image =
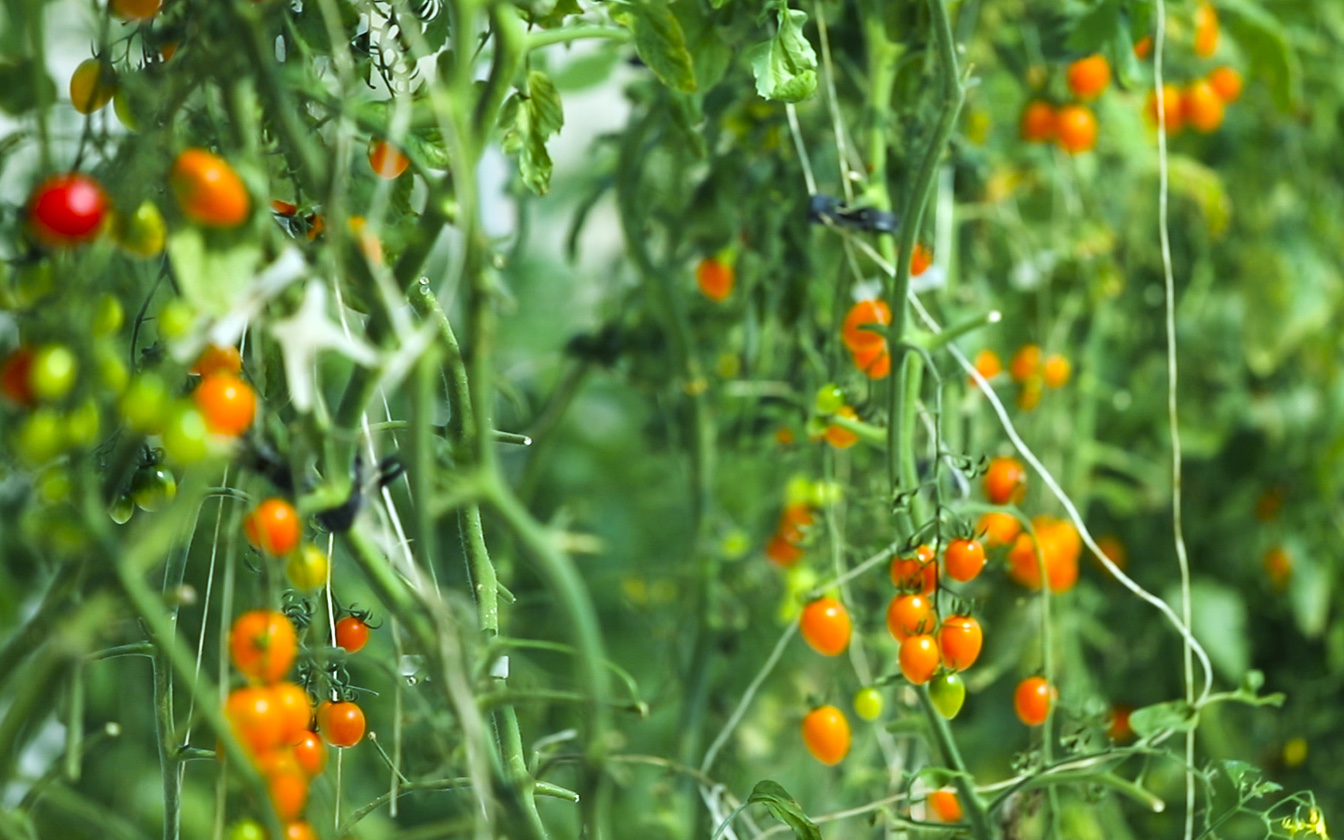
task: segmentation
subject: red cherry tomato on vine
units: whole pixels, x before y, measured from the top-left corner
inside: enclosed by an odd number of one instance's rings
[[[358,652],[366,645],[370,634],[370,627],[361,617],[351,615],[340,619],[335,626],[335,639],[336,645],[351,653]]]
[[[87,242],[97,237],[101,231],[110,206],[107,196],[97,181],[81,173],[68,173],[50,177],[38,185],[30,197],[27,212],[28,227],[38,241],[50,247],[68,247]]]
[[[256,396],[251,386],[232,374],[217,373],[203,379],[192,395],[203,416],[210,431],[215,434],[233,437],[243,434],[251,425],[255,417],[256,407]]]
[[[1020,123],[1020,135],[1026,141],[1032,143],[1042,143],[1053,139],[1055,132],[1055,109],[1048,101],[1036,100],[1029,103],[1022,112]]]
[[[283,556],[298,548],[302,534],[302,522],[296,509],[284,499],[272,498],[263,501],[244,518],[243,525],[246,538],[252,546],[273,556]]]
[[[851,743],[851,731],[847,720],[842,712],[834,706],[826,705],[811,710],[802,720],[802,735],[809,752],[819,761],[828,765],[838,764],[847,754]]]
[[[910,637],[931,632],[936,622],[933,604],[929,597],[917,594],[896,595],[889,603],[886,618],[889,631],[897,641],[902,641]]]
[[[1094,99],[1102,94],[1111,81],[1111,70],[1107,59],[1098,53],[1075,61],[1066,70],[1067,83],[1076,96],[1084,101]]]
[[[902,673],[912,684],[920,685],[928,682],[937,670],[940,658],[937,643],[932,635],[922,634],[909,636],[901,642],[899,650],[899,662]]]
[[[800,617],[800,629],[804,638],[811,647],[821,653],[830,656],[839,655],[847,648],[852,630],[850,617],[842,604],[834,598],[826,597],[811,601],[802,611]]]
[[[326,741],[334,746],[346,748],[355,746],[364,736],[366,723],[363,711],[357,704],[351,701],[326,701],[319,706],[317,714],[319,730]]]
[[[948,576],[955,580],[963,582],[970,581],[979,575],[985,563],[985,555],[984,548],[978,540],[968,539],[953,539],[945,549],[944,562]]]
[[[249,678],[268,684],[276,682],[288,672],[296,656],[297,640],[293,626],[284,614],[269,610],[255,610],[243,614],[235,622],[230,633],[230,655],[235,668]]]
[[[937,640],[943,666],[952,671],[960,671],[970,667],[979,656],[983,641],[983,632],[979,623],[974,617],[955,615],[944,619],[937,633]]]
[[[1056,695],[1055,690],[1043,676],[1031,676],[1021,681],[1016,688],[1014,696],[1014,709],[1020,720],[1028,726],[1036,726],[1045,722]]]
[[[992,511],[984,514],[977,523],[977,532],[983,534],[984,545],[988,548],[994,548],[1009,545],[1021,530],[1021,524],[1016,517],[1009,513],[997,511]]]

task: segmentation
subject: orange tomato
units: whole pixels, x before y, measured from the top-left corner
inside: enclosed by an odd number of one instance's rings
[[[1151,55],[1153,46],[1153,41],[1151,36],[1145,35],[1138,40],[1134,45],[1133,50],[1134,55],[1139,59],[1146,59]]]
[[[277,815],[283,822],[293,820],[300,816],[307,801],[309,790],[309,779],[302,771],[297,769],[267,775],[268,794]]]
[[[1107,732],[1108,737],[1115,743],[1126,743],[1134,738],[1134,733],[1130,723],[1130,716],[1133,710],[1131,706],[1124,704],[1116,704],[1112,708],[1108,723]]]
[[[835,765],[847,755],[851,742],[851,731],[847,720],[843,713],[835,706],[827,705],[812,709],[802,720],[802,737],[810,753],[819,761],[828,765]]]
[[[776,533],[791,543],[797,544],[804,538],[806,530],[815,523],[815,516],[808,504],[801,502],[792,502],[785,505],[781,513]]]
[[[851,352],[851,358],[856,368],[866,375],[869,379],[878,380],[886,377],[890,374],[891,360],[886,341],[884,338],[878,343],[867,345]]]
[[[112,11],[121,17],[135,21],[146,21],[158,13],[162,6],[164,0],[111,0],[110,4]]]
[[[843,449],[851,447],[857,443],[859,439],[856,433],[838,425],[832,424],[827,426],[824,435],[825,440],[832,446],[838,449]],[[857,420],[857,415],[851,406],[843,406],[834,414],[853,420]]]
[[[764,552],[771,561],[782,567],[788,567],[794,565],[804,554],[803,550],[776,533],[767,543]]]
[[[1022,463],[1012,456],[1001,456],[991,460],[982,481],[986,498],[994,504],[1002,505],[1019,503],[1025,495],[1027,482],[1027,472]]]
[[[984,379],[989,380],[998,375],[1002,370],[1002,363],[997,353],[989,349],[983,349],[977,353],[974,362],[974,366],[976,370]]]
[[[346,748],[355,746],[364,736],[366,725],[364,713],[358,705],[351,701],[342,701],[334,702],[326,701],[319,706],[317,716],[319,730],[326,741],[334,746]]]
[[[261,687],[243,687],[230,692],[226,700],[224,712],[238,740],[255,756],[261,756],[281,746],[282,722],[274,707],[271,691]]]
[[[235,228],[247,220],[251,206],[251,200],[245,185],[227,161],[211,152],[198,148],[191,148],[182,152],[175,160],[170,176],[170,182],[183,213],[191,220],[203,226],[224,229]]]
[[[294,757],[299,767],[311,778],[321,774],[325,766],[327,759],[326,747],[317,733],[306,729],[298,741],[293,746]]]
[[[256,411],[256,396],[250,385],[232,374],[217,373],[204,378],[192,394],[193,398],[203,417],[210,432],[219,435],[234,437],[241,435],[252,425]]]
[[[1039,143],[1048,142],[1055,137],[1055,109],[1050,103],[1042,100],[1032,100],[1023,110],[1020,122],[1020,135],[1026,142]]]
[[[994,548],[1010,544],[1021,531],[1021,523],[1011,514],[1005,512],[991,511],[982,515],[977,524],[977,532],[983,534],[984,542],[987,548]]]
[[[961,821],[963,814],[959,800],[955,791],[950,789],[931,791],[928,795],[928,806],[939,821],[946,823],[955,823]]]
[[[335,624],[335,644],[350,653],[355,653],[361,650],[367,644],[370,633],[370,626],[359,616],[350,615],[342,618]]]
[[[1020,720],[1028,726],[1036,726],[1045,722],[1056,695],[1055,690],[1045,678],[1040,676],[1032,676],[1021,681],[1015,690],[1014,699],[1014,709]]]
[[[1221,125],[1224,117],[1224,101],[1207,80],[1198,80],[1188,85],[1181,98],[1182,113],[1183,121],[1200,133],[1211,133]]]
[[[229,641],[231,659],[236,669],[251,679],[269,684],[278,681],[289,671],[296,655],[297,639],[293,626],[284,614],[269,610],[255,610],[243,614],[235,622],[231,630]]]
[[[915,243],[912,253],[911,259],[910,272],[911,276],[918,276],[926,271],[933,261],[933,256],[930,250],[926,248],[920,243]]]
[[[850,617],[842,604],[834,598],[824,597],[806,604],[800,615],[800,630],[803,637],[813,649],[827,656],[837,656],[848,647],[852,628]]]
[[[283,556],[297,548],[302,536],[302,522],[298,513],[290,503],[281,498],[271,498],[263,501],[246,516],[243,522],[245,535],[252,546],[273,556]]]
[[[714,257],[705,257],[698,265],[696,271],[696,279],[697,285],[702,294],[713,302],[721,302],[730,296],[735,284],[735,272],[733,266]]]
[[[379,177],[390,180],[398,177],[404,173],[409,165],[409,159],[397,148],[386,141],[379,139],[371,143],[368,152],[368,158],[371,168]]]
[[[1020,347],[1011,358],[1009,364],[1009,373],[1012,379],[1020,384],[1037,374],[1040,368],[1042,352],[1039,346],[1033,343],[1029,343]]]
[[[313,711],[307,691],[296,683],[286,681],[271,685],[272,703],[281,725],[281,745],[291,745],[297,743],[308,729],[312,717]]]
[[[202,352],[190,370],[191,373],[205,377],[217,373],[237,374],[241,372],[242,362],[239,350],[233,346],[223,346],[209,345]]]
[[[972,616],[955,615],[944,619],[937,632],[937,642],[942,664],[949,670],[960,671],[970,667],[978,659],[983,643],[983,630],[978,621]]]
[[[885,301],[869,299],[857,302],[850,308],[842,325],[842,342],[852,353],[866,347],[883,344],[886,338],[879,332],[864,328],[871,326],[888,326],[891,322],[891,312]]]
[[[1078,575],[1078,557],[1081,547],[1081,539],[1071,522],[1045,517],[1037,517],[1031,522],[1036,534],[1036,543],[1028,532],[1020,534],[1011,547],[1008,555],[1010,576],[1021,585],[1038,590],[1041,585],[1040,565],[1037,560],[1036,552],[1038,544],[1049,588],[1056,594],[1066,592],[1076,584]]]
[[[1111,69],[1106,59],[1098,53],[1073,62],[1067,69],[1066,74],[1068,86],[1077,97],[1085,101],[1094,99],[1101,95],[1108,86],[1111,79]]]
[[[284,840],[317,840],[317,834],[309,823],[305,820],[296,820],[285,824],[285,835]]]
[[[1183,128],[1183,120],[1182,95],[1180,90],[1175,84],[1165,83],[1163,89],[1162,115],[1164,119],[1167,135],[1175,135],[1180,133]],[[1155,127],[1158,127],[1158,112],[1156,91],[1149,91],[1145,105],[1145,115],[1149,123]]]
[[[1220,30],[1218,16],[1213,6],[1207,2],[1202,2],[1196,9],[1193,20],[1195,32],[1193,46],[1195,54],[1201,57],[1209,57],[1216,51]]]
[[[944,555],[944,565],[947,575],[954,580],[966,583],[979,575],[985,563],[985,555],[984,546],[976,539],[953,539],[946,548]]]
[[[901,670],[906,679],[913,684],[920,685],[928,682],[936,672],[940,662],[940,656],[937,644],[932,635],[922,634],[908,637],[901,642],[898,657]]]
[[[1243,88],[1243,80],[1241,74],[1233,68],[1226,66],[1221,66],[1210,72],[1206,79],[1224,103],[1230,103],[1239,99]]]
[[[1059,354],[1052,354],[1045,359],[1042,368],[1042,377],[1045,385],[1051,388],[1060,388],[1069,381],[1071,374],[1071,365],[1067,358]]]
[[[1283,506],[1283,490],[1278,487],[1268,487],[1257,498],[1254,504],[1254,514],[1257,520],[1264,522],[1270,522],[1277,518]]]
[[[273,213],[285,217],[289,217],[294,216],[297,212],[297,206],[293,203],[276,199],[278,200],[272,200],[270,205]]]
[[[1057,144],[1069,154],[1074,155],[1089,151],[1095,148],[1098,136],[1098,125],[1095,115],[1089,107],[1079,104],[1070,104],[1060,108],[1056,115],[1056,128],[1055,139]]]
[[[928,597],[917,594],[902,594],[894,597],[889,603],[886,615],[887,628],[895,640],[903,641],[911,637],[931,633],[937,621],[933,601]]]
[[[1273,588],[1280,591],[1286,589],[1291,579],[1293,568],[1292,558],[1282,546],[1274,546],[1265,553],[1262,562],[1266,573]]]
[[[920,595],[928,595],[936,589],[937,568],[935,561],[936,555],[932,548],[926,545],[921,545],[916,548],[914,557],[894,557],[890,566],[890,575],[893,584],[900,590],[914,592]]]

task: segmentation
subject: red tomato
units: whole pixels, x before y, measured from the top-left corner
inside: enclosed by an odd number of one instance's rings
[[[1234,68],[1222,66],[1210,72],[1207,77],[1208,82],[1224,103],[1230,103],[1239,99],[1243,86],[1243,80],[1241,74]]]
[[[698,265],[696,271],[696,279],[698,288],[705,297],[715,302],[721,302],[731,295],[735,284],[735,272],[733,266],[713,257],[706,257]]]
[[[319,705],[317,716],[319,730],[327,742],[338,747],[353,747],[363,738],[366,724],[364,713],[358,705],[351,701],[327,701]]]
[[[977,620],[969,616],[956,615],[947,617],[938,629],[937,640],[942,664],[951,671],[960,671],[970,667],[979,656],[983,641],[983,631]]]
[[[1125,704],[1116,704],[1112,709],[1109,718],[1107,733],[1108,737],[1115,743],[1126,743],[1132,740],[1135,735],[1129,721],[1133,708]]]
[[[1105,58],[1098,53],[1075,61],[1068,67],[1066,75],[1069,87],[1078,98],[1085,101],[1094,99],[1101,95],[1110,83],[1111,71],[1109,64]]]
[[[782,567],[788,567],[794,565],[804,554],[803,550],[777,533],[770,539],[765,548],[765,554],[773,562]]]
[[[1016,688],[1014,696],[1014,709],[1020,720],[1028,726],[1036,726],[1045,722],[1056,695],[1055,690],[1043,676],[1032,676],[1021,681]]]
[[[1071,522],[1045,517],[1036,517],[1032,522],[1040,548],[1041,557],[1050,591],[1057,593],[1066,592],[1076,584],[1078,575],[1078,557],[1081,550],[1081,538]],[[1036,548],[1028,532],[1019,535],[1008,553],[1010,576],[1021,585],[1038,590],[1041,586],[1040,565],[1036,557]]]
[[[251,679],[269,684],[278,681],[289,671],[296,655],[297,639],[293,626],[284,614],[269,610],[255,610],[243,614],[234,622],[229,639],[231,659],[236,669]]]
[[[802,720],[802,735],[809,752],[819,761],[828,765],[838,764],[847,754],[851,743],[851,732],[848,722],[843,713],[836,707],[828,705],[813,709]]]
[[[359,652],[366,644],[370,634],[370,627],[362,618],[352,615],[340,619],[335,626],[335,644],[351,653]]]
[[[1099,132],[1096,116],[1089,107],[1079,104],[1071,104],[1060,108],[1056,115],[1056,143],[1069,154],[1074,155],[1089,151],[1095,148]]]
[[[17,405],[29,407],[35,404],[36,396],[30,382],[30,373],[35,353],[32,347],[25,345],[15,350],[0,363],[0,393]]]
[[[924,273],[933,262],[933,256],[930,250],[920,243],[915,243],[912,253],[911,259],[910,272],[910,276],[918,276]]]
[[[100,184],[91,177],[78,173],[67,173],[50,177],[39,184],[30,196],[27,211],[28,228],[37,240],[48,247],[69,247],[90,241],[98,236],[102,229],[110,207],[110,203]]]
[[[843,652],[848,646],[852,629],[850,617],[842,604],[834,598],[826,597],[811,601],[802,611],[800,617],[800,630],[807,643],[820,653],[830,656],[836,656]]]

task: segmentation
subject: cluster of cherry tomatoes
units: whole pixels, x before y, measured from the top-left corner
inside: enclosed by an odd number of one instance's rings
[[[1178,135],[1187,126],[1200,133],[1210,133],[1217,130],[1223,122],[1226,106],[1239,99],[1243,88],[1242,75],[1230,66],[1219,66],[1181,86],[1173,83],[1164,83],[1162,89],[1162,115],[1167,135]],[[1191,47],[1195,56],[1201,59],[1209,58],[1215,53],[1219,41],[1220,27],[1216,11],[1211,4],[1204,2],[1197,7],[1192,21],[1194,32]],[[1151,125],[1158,126],[1158,105],[1156,91],[1150,91],[1145,102],[1145,115]],[[1149,36],[1136,43],[1135,54],[1145,59],[1151,54],[1152,41]]]
[[[1018,407],[1024,410],[1031,410],[1039,404],[1045,388],[1056,389],[1061,388],[1069,382],[1072,376],[1072,365],[1066,357],[1056,352],[1045,356],[1040,347],[1032,342],[1020,347],[1011,357],[1007,371],[1010,378],[1020,387],[1016,399]],[[973,364],[978,372],[985,380],[993,380],[1005,371],[1000,358],[993,350],[984,349],[977,354]]]
[[[1022,113],[1019,126],[1022,139],[1032,143],[1053,142],[1070,155],[1075,155],[1095,149],[1099,131],[1096,115],[1088,104],[1101,96],[1110,85],[1111,69],[1108,61],[1101,55],[1095,54],[1075,60],[1068,67],[1065,75],[1068,89],[1075,100],[1057,105],[1045,99],[1034,99],[1027,104]]]

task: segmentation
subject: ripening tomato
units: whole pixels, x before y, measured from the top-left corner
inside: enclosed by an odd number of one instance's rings
[[[802,541],[808,528],[815,523],[815,517],[809,505],[803,502],[790,502],[785,505],[781,513],[776,532],[779,536],[791,543],[796,544]]]
[[[1062,107],[1057,112],[1055,122],[1055,138],[1057,145],[1069,154],[1074,155],[1089,151],[1095,148],[1099,132],[1096,116],[1088,106],[1080,104],[1070,104]]]
[[[31,369],[34,352],[32,347],[24,345],[10,353],[0,364],[0,394],[19,406],[31,407],[37,401],[31,385],[29,374]]]
[[[298,548],[302,535],[302,520],[292,504],[281,498],[270,498],[261,502],[244,518],[243,527],[248,541],[253,547],[275,556],[283,556]]]
[[[190,370],[194,374],[205,377],[220,373],[226,373],[236,375],[242,372],[242,362],[240,352],[237,348],[231,345],[222,346],[208,345],[200,354]]]
[[[328,555],[315,545],[305,544],[298,550],[290,553],[286,566],[286,576],[295,589],[306,591],[316,589],[326,584],[329,572]]]
[[[1224,103],[1230,103],[1239,99],[1243,88],[1243,80],[1241,75],[1236,69],[1226,66],[1221,66],[1210,72],[1207,77],[1208,82]]]
[[[39,242],[49,247],[69,247],[90,241],[98,236],[101,231],[109,209],[109,201],[100,184],[91,177],[78,173],[67,173],[53,176],[41,182],[34,190],[30,197],[27,210],[28,229]]]
[[[1212,133],[1222,124],[1225,108],[1223,100],[1207,80],[1196,80],[1187,86],[1181,98],[1182,115],[1184,122],[1200,133]]]
[[[336,702],[326,701],[319,705],[317,715],[319,730],[326,741],[336,747],[346,748],[355,746],[364,736],[366,723],[363,711],[355,702],[345,700]]]
[[[735,272],[732,265],[715,257],[711,256],[701,260],[696,269],[696,280],[698,288],[705,297],[717,303],[727,299],[732,293],[735,283]]]
[[[115,73],[109,62],[94,58],[89,58],[80,63],[72,75],[69,85],[69,92],[72,104],[76,111],[85,115],[91,114],[106,106],[111,101],[117,90]]]
[[[1022,113],[1020,124],[1020,134],[1023,140],[1033,143],[1043,143],[1052,140],[1055,135],[1055,109],[1050,103],[1042,100],[1033,100],[1027,104]]]
[[[1099,53],[1072,62],[1066,72],[1068,86],[1079,99],[1086,101],[1094,99],[1101,95],[1108,86],[1111,79],[1111,68],[1106,59]]]
[[[1057,692],[1043,676],[1031,676],[1021,681],[1016,688],[1014,696],[1014,709],[1020,720],[1029,727],[1043,724],[1047,718]]]
[[[922,274],[932,265],[933,259],[932,252],[922,244],[917,242],[914,246],[911,257],[910,272],[910,276],[918,276]]]
[[[267,834],[265,829],[258,821],[251,819],[245,819],[232,824],[228,836],[229,840],[267,840]]]
[[[225,715],[233,728],[236,738],[255,756],[260,756],[282,745],[282,721],[274,704],[274,698],[268,689],[261,687],[242,687],[229,693],[225,706]]]
[[[293,746],[294,757],[298,765],[310,778],[321,774],[325,766],[327,759],[326,747],[317,733],[313,731],[305,729],[298,740]]]
[[[1046,386],[1052,388],[1059,388],[1067,384],[1071,375],[1071,365],[1067,358],[1059,354],[1050,354],[1044,361],[1042,368],[1042,378]]]
[[[850,617],[844,606],[837,599],[824,597],[806,604],[800,615],[800,630],[803,637],[812,648],[826,656],[836,656],[843,652],[848,646],[852,629]]]
[[[155,16],[160,10],[163,4],[163,0],[111,0],[110,6],[114,13],[124,18],[135,21],[145,21]]]
[[[1152,54],[1153,40],[1151,36],[1145,35],[1136,42],[1133,47],[1133,52],[1136,58],[1141,60],[1149,57]]]
[[[839,449],[845,449],[851,447],[857,443],[859,438],[855,432],[835,424],[829,424],[824,433],[825,440],[833,447]],[[857,415],[853,408],[846,405],[834,413],[838,416],[857,421]]]
[[[865,720],[870,721],[877,719],[882,713],[884,703],[881,692],[876,687],[868,686],[856,693],[853,702],[854,708],[859,717]]]
[[[930,699],[941,716],[949,720],[955,718],[964,705],[966,694],[966,685],[958,673],[945,671],[936,676],[929,685]]]
[[[1107,735],[1113,742],[1121,744],[1131,741],[1135,734],[1130,724],[1130,716],[1133,710],[1131,706],[1124,704],[1117,704],[1112,707],[1107,726]]]
[[[928,808],[938,820],[945,823],[956,823],[961,821],[963,813],[959,800],[955,791],[950,789],[942,789],[928,793]]]
[[[1032,343],[1028,343],[1019,348],[1014,354],[1009,363],[1009,373],[1012,379],[1020,384],[1037,375],[1041,362],[1041,350],[1039,346]]]
[[[1162,88],[1162,115],[1166,132],[1170,137],[1179,134],[1183,128],[1183,120],[1182,95],[1180,90],[1175,84],[1165,83]],[[1151,90],[1148,94],[1145,105],[1145,116],[1151,125],[1158,127],[1158,118],[1157,95],[1155,90]]]
[[[272,701],[281,725],[281,744],[288,746],[296,743],[308,729],[313,713],[311,702],[307,692],[304,688],[293,682],[281,681],[269,687],[272,697]]]
[[[1020,503],[1025,496],[1027,484],[1027,473],[1024,466],[1013,456],[1002,456],[992,459],[983,478],[983,487],[986,498],[992,503],[1002,505]]]
[[[1196,9],[1193,22],[1195,32],[1193,46],[1195,54],[1201,57],[1210,57],[1216,50],[1220,32],[1219,20],[1215,9],[1209,2],[1202,2]]]
[[[183,212],[189,219],[203,226],[224,229],[235,228],[245,222],[250,212],[251,200],[246,187],[229,163],[219,156],[200,148],[190,148],[179,154],[174,163],[170,176],[171,185]]]
[[[955,539],[949,542],[944,554],[944,567],[949,577],[960,582],[970,581],[979,575],[985,563],[985,555],[984,546],[976,539]]]
[[[877,380],[885,378],[889,375],[891,367],[891,359],[886,340],[882,339],[879,343],[867,345],[851,352],[851,359],[856,368],[863,373],[870,379]]]
[[[218,435],[236,437],[246,432],[254,420],[256,411],[256,396],[251,386],[232,374],[218,373],[203,379],[191,395],[200,409],[211,432]]]
[[[930,633],[937,622],[933,601],[928,597],[916,594],[896,595],[889,603],[886,615],[887,626],[892,636],[898,641],[902,641],[912,636]]]
[[[943,620],[937,632],[937,639],[942,665],[951,671],[959,671],[967,669],[978,659],[983,643],[983,631],[978,621],[973,616],[953,615]]]
[[[277,816],[284,821],[293,820],[300,816],[308,799],[309,787],[309,777],[297,768],[290,770],[268,774],[266,778],[269,797]]]
[[[335,626],[335,644],[352,654],[359,651],[366,645],[370,635],[370,628],[366,620],[360,616],[352,615],[340,619]]]
[[[926,545],[921,545],[916,548],[914,557],[894,557],[890,566],[890,574],[893,585],[903,591],[910,591],[926,596],[933,592],[936,587],[937,569],[935,561],[936,555],[932,548]]]
[[[977,524],[977,532],[982,534],[986,548],[994,548],[1009,545],[1021,530],[1021,523],[1011,514],[1005,512],[991,511],[982,515]]]
[[[282,613],[264,609],[246,612],[236,620],[230,632],[230,655],[235,668],[250,679],[269,684],[278,681],[288,672],[295,658],[297,643],[296,633],[288,618]]]
[[[991,380],[1003,370],[1000,358],[993,350],[983,349],[977,353],[974,363],[975,370],[986,380]]]
[[[400,150],[386,141],[379,139],[372,142],[369,147],[368,154],[369,163],[375,174],[382,178],[390,180],[398,177],[406,171],[410,162],[407,156]]]
[[[1285,590],[1291,580],[1293,569],[1293,563],[1291,557],[1283,546],[1273,546],[1263,556],[1262,564],[1273,588],[1279,591]]]
[[[899,648],[899,662],[902,673],[912,684],[919,685],[926,683],[931,679],[937,670],[940,659],[937,644],[933,636],[928,634],[911,635],[902,641]]]
[[[804,742],[811,754],[819,761],[828,765],[835,765],[847,755],[851,742],[851,732],[847,719],[836,706],[826,705],[811,710],[803,719],[801,728]]]
[[[317,835],[310,823],[305,820],[296,820],[286,824],[284,840],[317,840]]]
[[[764,551],[767,557],[773,562],[782,567],[789,567],[796,563],[804,554],[804,550],[776,533],[767,543]]]
[[[1076,584],[1078,575],[1078,558],[1081,548],[1081,538],[1071,522],[1039,516],[1031,521],[1036,535],[1036,544],[1029,533],[1020,533],[1008,553],[1010,576],[1021,585],[1038,590],[1041,585],[1040,564],[1044,565],[1049,589],[1056,594],[1068,591]],[[1037,542],[1041,553],[1039,565],[1036,555]]]
[[[869,299],[856,302],[849,310],[843,322],[841,334],[843,345],[852,352],[867,347],[886,343],[884,334],[866,327],[885,327],[891,323],[891,311],[884,300]]]

